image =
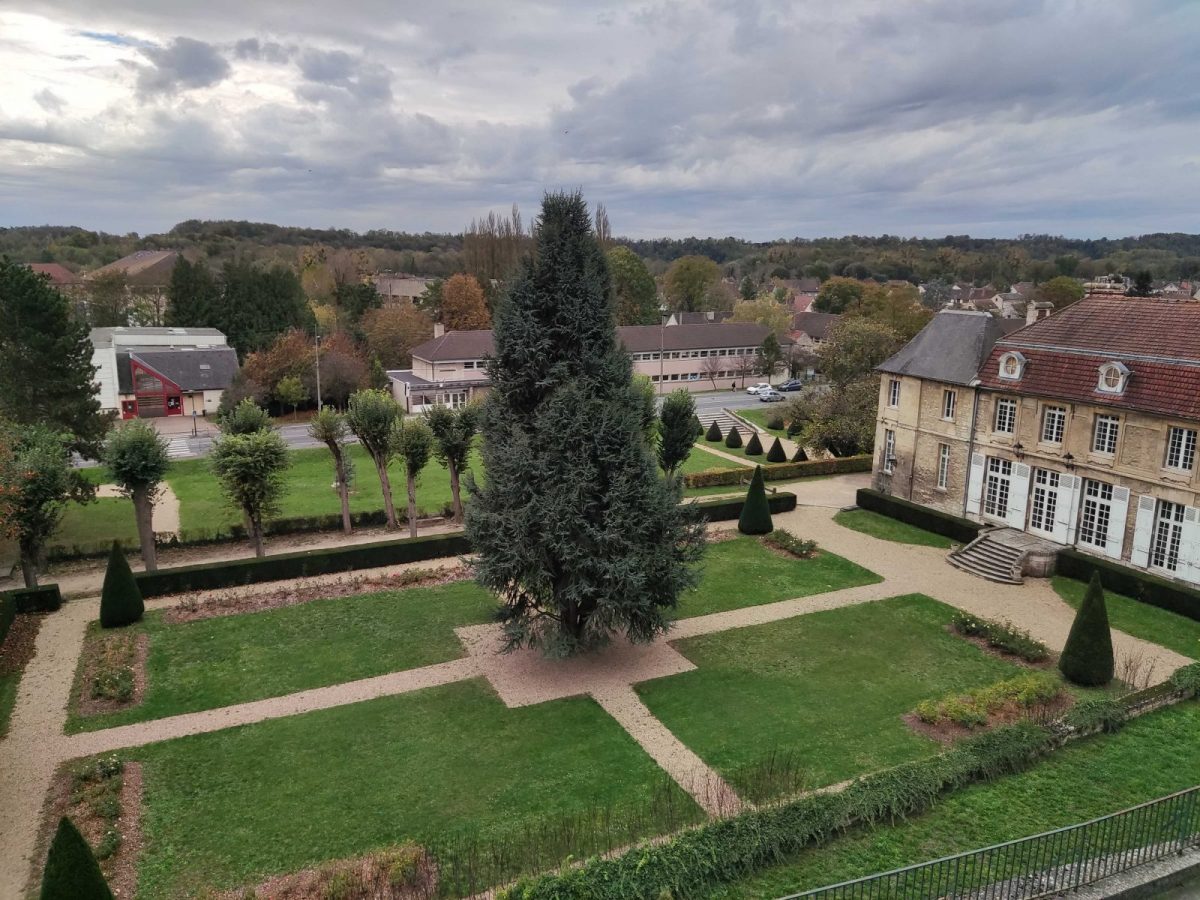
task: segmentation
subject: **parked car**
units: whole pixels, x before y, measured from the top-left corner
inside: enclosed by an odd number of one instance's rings
[[[776,386],[775,389],[782,392],[792,392],[802,390],[804,386],[804,382],[798,379],[791,379]]]
[[[757,383],[746,388],[746,393],[751,394],[758,394],[764,390],[770,390],[772,389],[769,383]]]
[[[781,393],[771,388],[758,391],[758,398],[760,402],[782,402],[785,398]]]

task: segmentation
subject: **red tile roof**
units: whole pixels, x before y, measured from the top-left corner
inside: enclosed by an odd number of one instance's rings
[[[47,276],[53,284],[58,285],[74,284],[79,282],[79,277],[59,263],[30,263],[29,268],[36,272]]]
[[[978,375],[984,388],[1111,406],[1188,419],[1200,419],[1200,303],[1106,295],[1090,295],[1076,304],[1021,329],[996,343]],[[1100,366],[1118,360],[1132,370],[1125,390],[1121,395],[1097,391]],[[999,357],[1014,349],[1028,359],[1022,378],[1014,382],[998,377]]]

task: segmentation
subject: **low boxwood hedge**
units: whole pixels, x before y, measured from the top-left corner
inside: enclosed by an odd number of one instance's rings
[[[1057,574],[1088,583],[1093,572],[1097,572],[1105,589],[1172,612],[1200,621],[1200,592],[1156,575],[1139,571],[1116,562],[1092,556],[1071,548],[1058,551],[1056,563]]]
[[[3,596],[10,599],[13,604],[15,612],[20,614],[29,613],[52,612],[61,608],[63,602],[58,584],[49,584],[33,588],[21,588],[5,592]]]
[[[813,476],[871,471],[872,459],[868,454],[850,457],[763,465],[763,478],[768,481],[793,480]],[[684,478],[685,486],[694,488],[724,485],[734,486],[748,484],[753,472],[748,468],[712,470],[685,474]]]
[[[0,594],[0,645],[2,645],[15,619],[16,613],[16,608],[14,599],[7,594]]]
[[[732,498],[724,500],[712,500],[696,502],[695,506],[700,510],[704,518],[711,522],[718,521],[736,520],[740,518],[745,498]],[[772,514],[787,512],[795,509],[797,504],[797,498],[794,493],[779,491],[773,494],[768,495],[768,506]]]
[[[977,538],[982,526],[978,523],[933,509],[868,488],[861,488],[857,491],[856,500],[858,507],[884,515],[965,544]]]

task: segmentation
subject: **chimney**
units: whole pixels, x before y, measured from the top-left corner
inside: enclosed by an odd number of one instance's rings
[[[1049,316],[1053,309],[1052,304],[1048,301],[1032,301],[1027,304],[1026,321],[1026,325],[1031,324],[1040,319]]]
[[[436,338],[442,337],[445,333],[445,329],[444,324],[440,323],[434,323],[433,328],[433,337]]]

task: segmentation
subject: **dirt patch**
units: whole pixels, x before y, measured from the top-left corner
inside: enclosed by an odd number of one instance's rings
[[[147,680],[148,635],[143,631],[100,631],[87,635],[82,653],[82,673],[75,710],[78,715],[89,716],[134,707],[141,703],[145,695]]]
[[[393,590],[441,585],[470,579],[471,573],[467,567],[459,565],[416,570],[403,570],[390,575],[376,576],[356,576],[335,583],[283,588],[254,594],[233,592],[200,598],[198,594],[185,596],[178,604],[163,611],[162,618],[165,624],[177,624],[230,615],[270,610],[320,600]]]
[[[0,675],[21,673],[36,653],[36,638],[45,614],[17,614],[0,648]]]
[[[936,723],[925,723],[912,711],[901,718],[910,730],[938,742],[944,746],[949,746],[960,740],[1000,726],[1026,719],[1042,724],[1059,718],[1075,704],[1075,696],[1065,689],[1055,700],[1030,707],[1025,707],[1013,702],[989,714],[986,724],[971,728],[949,721],[940,721]]]
[[[136,894],[137,864],[143,845],[141,822],[143,783],[141,763],[121,762],[114,756],[109,755],[100,759],[63,765],[57,772],[47,799],[38,835],[32,884],[39,884],[50,844],[61,817],[66,816],[74,823],[96,854],[106,880],[117,898],[131,898]]]
[[[270,898],[274,900],[323,900],[330,897],[339,900],[413,900],[437,896],[437,873],[435,863],[423,849],[410,844],[350,859],[333,861],[319,866],[272,878],[248,889],[241,888],[215,895],[222,900],[241,900],[248,896]]]

